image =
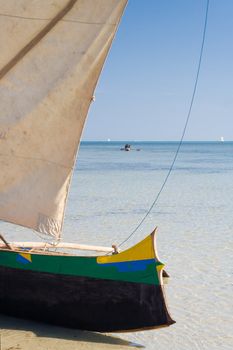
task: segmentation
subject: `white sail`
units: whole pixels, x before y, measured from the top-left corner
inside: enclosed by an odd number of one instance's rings
[[[62,226],[66,199],[76,155],[84,123],[97,81],[127,0],[0,0],[0,90],[0,219],[30,228],[59,238]]]

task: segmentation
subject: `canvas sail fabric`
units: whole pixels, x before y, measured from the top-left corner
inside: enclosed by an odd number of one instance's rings
[[[125,6],[127,0],[0,0],[0,90],[0,219],[34,229],[39,232],[60,238],[67,195],[80,138],[88,110],[98,78]]]

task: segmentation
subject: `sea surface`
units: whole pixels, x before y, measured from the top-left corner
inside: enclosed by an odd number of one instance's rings
[[[158,226],[157,242],[159,255],[171,277],[166,289],[166,293],[169,310],[176,324],[167,328],[142,332],[118,334],[114,336],[142,345],[147,349],[172,350],[203,349],[233,349],[233,142],[185,142],[182,146],[173,170],[154,208],[141,226],[122,248],[127,248],[143,238]],[[133,150],[129,152],[120,151],[126,142],[82,142],[73,177],[65,219],[64,232],[65,240],[83,243],[106,245],[119,244],[129,236],[143,219],[159,191],[167,174],[178,145],[176,142],[131,142]],[[19,239],[18,234],[24,229],[15,227],[8,229],[9,224],[0,223],[0,231],[9,232],[7,239]]]

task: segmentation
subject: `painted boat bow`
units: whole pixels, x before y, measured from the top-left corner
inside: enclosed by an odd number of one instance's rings
[[[174,323],[170,316],[165,302],[162,271],[165,266],[159,261],[156,248],[155,231],[143,240],[131,248],[117,254],[94,257],[79,256],[57,253],[14,251],[8,249],[0,250],[0,304],[1,312],[14,316],[32,319],[68,327],[105,332],[128,331],[166,326]]]

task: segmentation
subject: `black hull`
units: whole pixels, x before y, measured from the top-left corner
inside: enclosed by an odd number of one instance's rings
[[[95,278],[61,275],[22,270],[10,268],[0,267],[0,312],[11,316],[40,321],[66,327],[101,332],[130,331],[145,328],[154,328],[162,326],[168,326],[174,322],[168,314],[164,300],[162,288],[160,285],[154,285],[138,283],[119,281],[104,280]]]

